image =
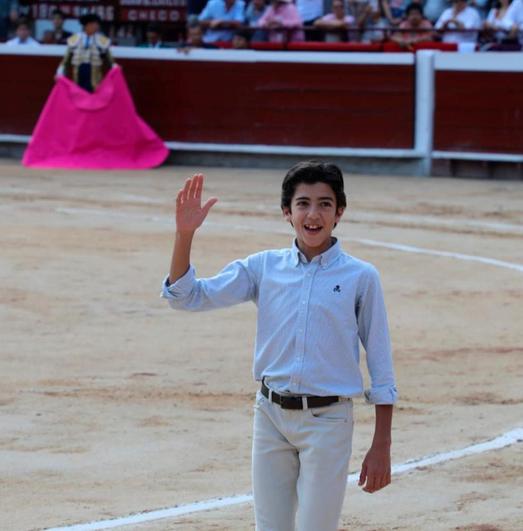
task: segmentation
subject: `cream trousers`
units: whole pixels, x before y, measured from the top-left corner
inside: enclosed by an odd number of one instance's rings
[[[252,451],[252,472],[256,531],[337,531],[347,482],[348,468],[352,447],[353,421],[353,402],[348,399],[325,407],[301,410],[282,409],[279,405],[271,402],[258,390],[254,407],[253,446]]]

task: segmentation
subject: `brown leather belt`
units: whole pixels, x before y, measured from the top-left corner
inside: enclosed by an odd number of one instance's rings
[[[323,397],[317,396],[291,396],[281,395],[273,391],[271,392],[262,379],[261,391],[264,396],[284,409],[304,409],[304,402],[306,402],[308,408],[314,408],[327,406],[340,400],[339,396],[327,396]]]

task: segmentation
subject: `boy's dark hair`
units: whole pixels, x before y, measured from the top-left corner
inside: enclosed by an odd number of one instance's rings
[[[409,4],[406,9],[405,12],[405,16],[407,16],[413,11],[418,11],[423,18],[424,14],[423,9],[421,5],[413,2],[414,3]]]
[[[291,208],[291,202],[297,186],[302,183],[311,184],[322,182],[330,186],[334,193],[336,198],[336,209],[346,207],[347,203],[344,187],[343,175],[339,167],[333,164],[315,160],[298,162],[288,171],[282,183],[281,204],[281,208]]]

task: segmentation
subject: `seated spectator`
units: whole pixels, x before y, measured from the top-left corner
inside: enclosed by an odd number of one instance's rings
[[[147,27],[146,32],[146,42],[140,44],[139,47],[144,48],[154,48],[158,49],[163,48],[168,48],[169,46],[165,44],[162,40],[162,31],[160,25],[152,24]]]
[[[399,25],[406,13],[406,8],[409,4],[409,0],[380,0],[381,6],[385,17],[391,25]]]
[[[377,9],[379,12],[379,0],[347,0],[347,14],[355,19],[355,30],[349,32],[349,40],[357,41],[361,41],[363,30],[370,19],[370,14]]]
[[[271,5],[257,23],[257,27],[270,29],[268,36],[269,41],[278,43],[290,41],[304,41],[304,36],[303,31],[296,29],[293,31],[285,31],[285,29],[301,28],[302,24],[302,20],[296,7],[291,0],[272,0]]]
[[[187,27],[187,37],[186,41],[179,46],[178,50],[182,52],[188,52],[192,48],[216,49],[218,47],[210,43],[206,43],[204,40],[204,31],[201,25],[197,22],[191,22]]]
[[[72,34],[69,32],[64,30],[63,27],[65,20],[65,15],[60,9],[55,9],[52,13],[52,19],[53,29],[52,34],[53,42],[50,44],[66,44],[68,39]]]
[[[453,6],[444,11],[436,24],[436,29],[440,30],[443,34],[442,39],[443,42],[460,43],[476,43],[478,36],[478,32],[470,31],[451,31],[454,30],[463,30],[480,29],[482,24],[480,16],[476,9],[467,5],[467,0],[452,0]]]
[[[307,26],[313,25],[316,20],[324,15],[324,7],[323,0],[296,0],[296,6],[302,21],[302,25]]]
[[[8,36],[11,23],[15,23],[18,18],[18,4],[17,0],[0,0],[0,43],[6,40]]]
[[[469,5],[477,10],[479,14],[482,21],[484,21],[486,18],[489,12],[490,6],[496,2],[491,2],[491,0],[470,0],[470,4]]]
[[[314,27],[327,30],[338,30],[325,33],[325,42],[337,42],[349,40],[347,32],[342,30],[347,30],[354,25],[355,21],[354,17],[345,13],[344,0],[333,0],[332,5],[332,12],[322,17],[314,22]]]
[[[204,42],[211,43],[221,41],[227,42],[232,40],[234,34],[233,30],[238,28],[243,25],[244,19],[245,4],[243,0],[210,0],[198,18],[202,27],[206,30],[204,37]]]
[[[40,43],[31,37],[31,31],[28,22],[24,19],[19,19],[16,26],[16,36],[12,39],[7,41],[5,45],[12,46],[28,45],[31,46],[40,46]]]
[[[40,43],[44,45],[55,44],[54,38],[54,34],[52,30],[45,30],[42,37],[40,41]]]
[[[483,29],[484,31],[483,36],[485,40],[492,42],[500,43],[504,40],[508,39],[510,30],[512,25],[507,16],[511,0],[498,0],[497,5],[490,10],[486,20],[483,24]]]
[[[245,14],[245,22],[248,26],[252,27],[256,26],[256,24],[261,17],[263,15],[267,8],[265,0],[251,0],[246,9]]]
[[[510,28],[509,38],[518,39],[523,46],[523,0],[513,0],[507,12],[506,19],[507,27]]]
[[[232,48],[239,50],[250,49],[250,38],[251,38],[249,30],[238,30],[234,35],[232,41]]]
[[[412,3],[406,8],[406,19],[399,25],[399,29],[404,31],[395,32],[390,38],[404,48],[411,50],[413,49],[413,45],[419,42],[430,41],[433,37],[433,27],[430,21],[424,18],[422,7],[418,4]]]
[[[435,24],[448,6],[448,0],[425,0],[423,10],[426,18],[431,22]]]
[[[356,20],[356,24],[360,31],[361,36],[360,39],[362,43],[374,43],[381,42],[388,38],[390,25],[388,21],[384,16],[381,0],[375,0],[366,4],[364,9],[361,14]]]

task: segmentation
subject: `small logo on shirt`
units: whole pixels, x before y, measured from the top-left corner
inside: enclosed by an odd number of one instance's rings
[[[333,288],[333,292],[336,292],[340,293],[341,291],[341,289],[339,285],[337,285]]]

